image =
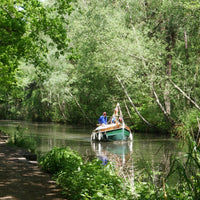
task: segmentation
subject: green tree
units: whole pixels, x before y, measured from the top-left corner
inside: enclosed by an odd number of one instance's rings
[[[9,83],[21,92],[14,92],[8,97],[10,108],[4,110],[10,110],[14,113],[18,112],[21,117],[28,117],[34,119],[75,122],[85,123],[91,121],[95,123],[98,117],[103,111],[107,111],[108,115],[112,114],[116,102],[120,102],[122,109],[126,110],[122,102],[126,102],[129,111],[129,115],[135,123],[134,127],[139,130],[146,128],[144,121],[138,114],[139,113],[152,124],[161,129],[169,131],[177,122],[184,121],[183,117],[186,112],[192,112],[193,106],[188,99],[193,99],[198,105],[199,101],[199,46],[199,1],[179,0],[172,1],[152,0],[148,1],[126,0],[115,1],[111,0],[101,1],[94,0],[90,1],[79,0],[75,1],[54,0],[46,1],[42,4],[38,1],[32,0],[15,9],[16,13],[22,13],[22,23],[24,30],[20,36],[24,50],[18,52],[19,58],[23,57],[16,75],[17,87],[11,82]],[[20,40],[16,40],[16,44],[12,43],[15,48]],[[127,93],[125,94],[122,85],[126,88]],[[4,71],[8,69],[2,65]],[[13,71],[8,74],[13,76]],[[4,88],[4,94],[8,91]],[[180,87],[186,95],[181,92]],[[10,79],[6,78],[5,83]],[[4,101],[5,96],[1,96]]]
[[[69,15],[72,10],[70,3],[72,1],[54,1],[51,6],[44,6],[40,1],[36,0],[25,1],[21,0],[13,1],[12,0],[6,1],[3,0],[0,7],[0,20],[1,18],[0,27],[1,31],[0,64],[1,73],[0,78],[1,89],[0,90],[0,98],[2,105],[5,109],[5,113],[9,109],[8,105],[9,95],[16,87],[15,73],[19,64],[19,60],[23,58],[23,61],[29,64],[33,64],[40,79],[44,79],[44,72],[49,70],[49,67],[46,61],[46,55],[48,51],[47,45],[55,45],[57,50],[55,53],[57,57],[64,52],[63,51],[67,49],[68,45],[68,41],[66,32],[67,30],[67,15]],[[51,39],[51,44],[46,43],[50,40],[45,40],[45,36]]]
[[[8,98],[7,92],[12,89],[14,78],[14,72],[18,64],[18,59],[22,56],[24,55],[24,44],[25,42],[23,36],[25,34],[26,30],[25,26],[26,26],[25,20],[23,20],[24,15],[25,15],[24,11],[21,9],[22,3],[20,0],[17,5],[16,3],[15,5],[13,1],[2,1],[0,7],[0,62],[0,72],[1,70],[0,77],[0,100],[3,102],[4,98]]]

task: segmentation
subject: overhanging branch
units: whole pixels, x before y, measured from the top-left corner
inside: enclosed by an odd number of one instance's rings
[[[138,115],[148,126],[152,127],[153,125],[146,120],[140,113],[137,109],[133,102],[132,101],[125,88],[123,84],[117,75],[116,76],[116,77],[120,84],[124,92],[131,104],[135,111]]]
[[[170,79],[169,78],[170,83],[185,97],[186,98],[199,110],[200,110],[200,108],[197,103],[190,98],[183,90],[179,87]]]

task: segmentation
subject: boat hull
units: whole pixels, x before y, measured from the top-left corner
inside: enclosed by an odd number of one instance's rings
[[[107,137],[108,139],[106,140],[111,141],[117,141],[121,140],[125,141],[123,140],[128,140],[128,138],[130,134],[130,133],[128,130],[124,129],[116,129],[118,130],[114,130],[106,132]]]
[[[120,125],[116,125],[112,124],[114,125],[109,125],[100,127],[94,130],[91,137],[91,140],[104,141],[124,141],[130,139],[131,135],[132,137],[129,127],[126,126],[124,127]]]

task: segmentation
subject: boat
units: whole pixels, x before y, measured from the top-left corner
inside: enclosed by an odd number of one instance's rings
[[[103,125],[98,124],[96,129],[94,130],[93,131],[91,135],[91,140],[94,141],[123,141],[132,140],[133,138],[131,131],[131,129],[125,124],[121,110],[119,103],[117,103],[116,108],[115,106],[114,112],[107,124],[101,124]]]

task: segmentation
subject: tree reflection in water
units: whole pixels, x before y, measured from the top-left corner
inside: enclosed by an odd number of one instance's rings
[[[134,171],[133,160],[132,151],[133,153],[132,146],[133,145],[132,141],[128,141],[126,142],[122,141],[118,141],[116,142],[91,142],[91,146],[97,157],[101,160],[103,165],[105,165],[109,162],[111,162],[112,163],[115,170],[119,176],[123,178],[130,183],[133,189],[134,183]]]

